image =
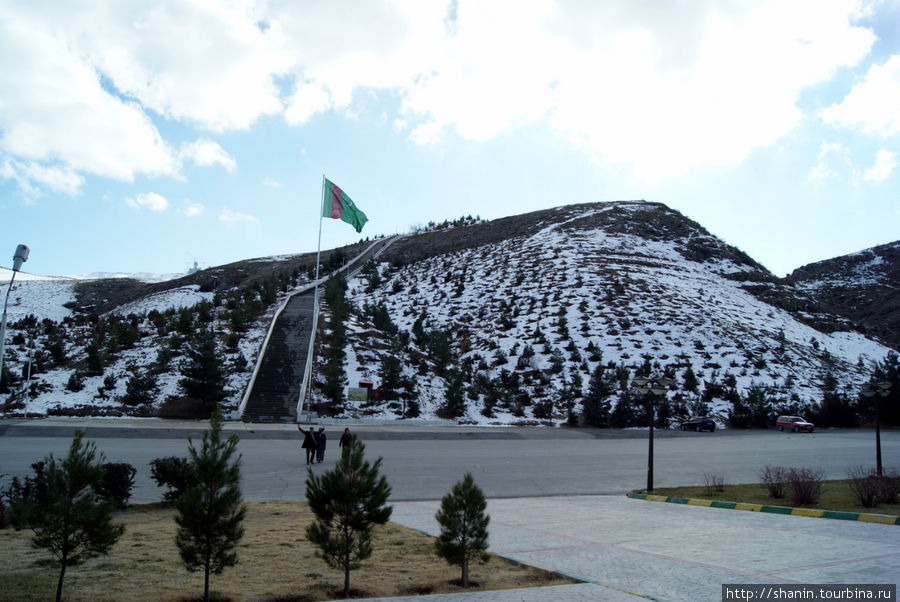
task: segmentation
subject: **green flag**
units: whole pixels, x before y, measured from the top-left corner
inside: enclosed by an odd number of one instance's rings
[[[333,219],[339,219],[353,226],[359,234],[368,219],[365,214],[357,208],[351,199],[336,185],[326,178],[324,180],[323,204],[322,213],[323,217],[329,217]]]

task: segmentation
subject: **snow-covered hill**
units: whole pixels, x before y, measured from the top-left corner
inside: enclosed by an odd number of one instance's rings
[[[793,286],[815,298],[824,311],[847,316],[867,332],[876,333],[890,346],[900,349],[900,265],[900,240],[845,256],[814,263],[795,270],[787,279]]]
[[[797,408],[821,401],[823,383],[835,378],[837,390],[850,390],[869,377],[872,362],[881,360],[889,349],[854,332],[821,333],[747,291],[745,285],[758,287],[762,268],[684,218],[661,205],[641,202],[561,208],[525,235],[432,256],[400,267],[390,265],[390,253],[379,267],[379,285],[372,287],[373,277],[361,276],[350,283],[348,296],[358,307],[383,302],[399,331],[411,331],[417,319],[428,329],[446,332],[470,383],[509,381],[518,377],[519,402],[506,400],[487,410],[494,392],[470,385],[464,421],[501,423],[534,420],[534,409],[542,406],[543,420],[564,421],[567,412],[563,392],[579,381],[586,385],[599,364],[634,372],[646,363],[655,372],[666,370],[675,375],[686,410],[698,410],[704,383],[735,389],[743,395],[753,387],[763,387],[774,403]],[[384,339],[367,320],[354,323],[348,374],[351,387],[360,379],[379,380],[382,359],[389,353]],[[416,357],[430,354],[414,343],[401,355],[405,376],[416,382],[416,394],[423,414],[430,417],[446,400],[447,379],[419,370]],[[391,409],[364,404],[348,413],[390,416]],[[688,367],[702,383],[697,391],[684,389],[684,377]],[[728,405],[721,397],[714,397],[712,404],[723,416]]]
[[[19,271],[14,281],[7,313],[8,328],[4,370],[10,371],[17,380],[9,394],[0,393],[0,407],[5,415],[155,415],[166,399],[180,396],[178,358],[187,332],[178,332],[177,321],[188,315],[186,330],[199,327],[195,315],[200,304],[206,304],[210,310],[212,328],[224,335],[229,329],[227,308],[214,308],[214,292],[200,292],[197,284],[179,286],[154,292],[101,315],[72,312],[77,305],[75,288],[82,279],[36,276]],[[228,367],[228,386],[230,393],[225,403],[226,410],[234,411],[250,376],[253,361],[258,353],[269,321],[277,308],[274,302],[250,323],[232,347],[222,349],[222,360]],[[150,394],[156,400],[148,405],[122,402],[128,392],[129,378],[151,374],[153,384]],[[92,374],[85,368],[88,345],[97,340],[103,364],[101,373]],[[120,335],[110,334],[123,324],[133,325],[132,334],[117,340]],[[13,274],[10,270],[0,269],[0,276]],[[288,293],[283,291],[276,297],[280,302]],[[30,386],[25,388],[25,378],[31,374]],[[162,354],[170,356],[165,362],[160,359]]]
[[[730,247],[675,211],[657,203],[619,202],[568,206],[490,222],[468,219],[413,234],[391,246],[379,260],[348,283],[347,297],[353,309],[348,321],[345,373],[350,388],[365,378],[382,387],[391,361],[399,366],[393,399],[329,404],[318,387],[312,395],[321,410],[347,417],[438,419],[454,392],[464,405],[456,421],[483,424],[560,424],[581,414],[592,376],[602,373],[613,409],[633,402],[631,380],[636,373],[667,373],[675,379],[665,410],[673,423],[685,414],[710,411],[724,425],[734,401],[762,395],[771,411],[802,412],[819,404],[825,389],[851,398],[890,349],[854,331],[852,322],[814,306],[815,287],[784,284],[739,250]],[[120,297],[115,285],[92,287],[89,300],[77,299],[76,281],[18,275],[10,299],[6,365],[17,378],[27,374],[27,358],[35,358],[29,387],[20,379],[9,394],[0,393],[0,410],[8,415],[60,413],[153,415],[184,394],[178,389],[180,357],[192,332],[208,328],[217,334],[219,354],[228,376],[227,410],[235,411],[248,382],[270,320],[285,297],[308,283],[308,256],[263,258],[201,272],[194,278],[127,289]],[[319,335],[318,386],[323,385],[330,312],[326,305]],[[150,378],[149,399],[136,403],[128,394],[137,377]]]
[[[75,300],[74,291],[76,280],[69,278],[61,278],[40,276],[18,271],[13,282],[13,287],[9,292],[9,302],[7,308],[8,322],[15,322],[20,320],[30,313],[42,320],[46,318],[55,321],[60,321],[71,315],[71,310],[65,306]],[[12,270],[0,267],[0,280],[4,285],[1,292],[5,297],[8,286],[13,274]]]

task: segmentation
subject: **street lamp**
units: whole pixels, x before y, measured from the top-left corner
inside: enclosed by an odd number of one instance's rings
[[[882,461],[880,431],[880,404],[879,397],[885,397],[889,395],[891,387],[891,382],[887,381],[870,382],[861,385],[860,393],[866,397],[875,397],[875,417],[876,439],[876,473],[879,478],[882,477]]]
[[[655,398],[658,396],[664,397],[673,380],[664,376],[660,377],[639,377],[637,376],[632,379],[633,384],[637,390],[649,398],[650,402],[648,452],[647,489],[648,493],[653,490],[653,474],[654,452],[653,448],[654,438],[655,406]]]
[[[5,299],[4,307],[2,317],[2,323],[0,323],[0,379],[2,379],[3,369],[3,362],[5,351],[6,323],[7,321],[7,307],[10,293],[12,288],[16,273],[20,270],[22,265],[27,260],[30,250],[25,244],[19,244],[15,251],[13,259],[13,272]]]

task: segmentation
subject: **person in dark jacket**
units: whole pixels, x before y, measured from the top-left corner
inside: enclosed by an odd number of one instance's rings
[[[318,431],[315,435],[317,447],[317,460],[320,464],[324,461],[324,457],[326,446],[326,442],[327,438],[325,432],[324,427],[320,427]]]
[[[306,463],[309,464],[314,463],[317,446],[314,434],[312,428],[305,430],[298,424],[298,430],[304,434],[304,440],[301,447],[306,451]]]
[[[349,427],[345,427],[344,431],[339,441],[339,446],[342,451],[342,457],[346,457],[349,453],[350,449],[350,445],[352,441],[353,437],[350,433]]]

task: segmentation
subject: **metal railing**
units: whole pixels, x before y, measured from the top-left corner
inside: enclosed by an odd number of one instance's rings
[[[362,252],[332,273],[322,277],[289,294],[276,311],[272,319],[263,342],[259,349],[253,371],[238,408],[238,416],[242,417],[253,389],[264,358],[266,350],[278,319],[291,300],[296,296],[307,292],[323,284],[333,275],[347,271],[353,268],[349,275],[352,276],[362,269],[362,265],[355,265],[373,249],[378,245],[383,245],[371,258],[376,259],[394,242],[403,236],[397,235],[390,238],[374,241]],[[307,367],[301,387],[301,392],[297,415],[299,421],[300,408],[308,386],[308,373],[311,369],[311,361],[316,330],[318,313],[317,302],[314,306],[313,326],[307,360]]]

